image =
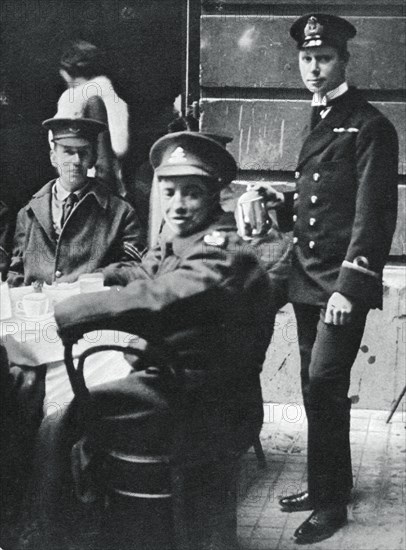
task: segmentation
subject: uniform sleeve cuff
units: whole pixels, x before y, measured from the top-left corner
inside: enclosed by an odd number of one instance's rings
[[[379,274],[365,268],[358,266],[347,261],[343,261],[342,265],[336,285],[335,290],[351,298],[356,302],[361,304],[369,308],[382,308],[382,287],[381,278]]]

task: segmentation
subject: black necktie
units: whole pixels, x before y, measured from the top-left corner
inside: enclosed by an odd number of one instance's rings
[[[320,122],[321,118],[320,114],[325,108],[326,110],[326,106],[313,106],[311,110],[311,115],[310,128],[312,131],[319,122]]]
[[[173,243],[171,242],[166,242],[165,245],[165,250],[164,257],[166,258],[170,256],[174,255],[173,247]]]
[[[64,202],[63,207],[61,222],[61,227],[63,227],[71,212],[78,199],[77,195],[75,193],[71,193],[66,199]]]

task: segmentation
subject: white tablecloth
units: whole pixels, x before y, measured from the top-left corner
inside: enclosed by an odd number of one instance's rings
[[[12,318],[0,321],[0,342],[6,348],[10,364],[33,367],[47,364],[45,414],[58,414],[61,408],[72,399],[73,395],[63,360],[64,354],[64,348],[58,335],[56,323],[52,313],[46,319],[38,320],[27,320],[16,315],[16,303],[26,294],[32,292],[32,287],[10,288],[10,294],[12,309]],[[121,353],[112,351],[100,353],[90,357],[86,362],[85,367],[86,380],[89,387],[120,378],[127,375],[130,371],[130,367]],[[126,345],[135,336],[124,333],[113,331],[96,331],[86,335],[74,348],[74,356],[77,356],[86,349],[95,345],[108,344]],[[53,302],[55,296],[51,292],[45,291]]]

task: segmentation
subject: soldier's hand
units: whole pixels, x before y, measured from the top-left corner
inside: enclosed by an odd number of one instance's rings
[[[331,296],[328,302],[327,306],[324,320],[326,324],[331,324],[341,326],[348,324],[351,320],[351,316],[353,308],[353,303],[345,296],[338,292],[334,292]]]

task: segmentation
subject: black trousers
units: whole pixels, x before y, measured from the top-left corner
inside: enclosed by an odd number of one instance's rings
[[[296,317],[301,363],[301,379],[303,398],[308,421],[308,488],[310,498],[315,509],[320,509],[348,502],[352,485],[352,473],[349,435],[350,427],[350,411],[351,403],[348,397],[351,369],[358,352],[366,323],[367,311],[359,311],[355,312],[350,323],[344,326],[329,325],[324,322],[325,310],[317,306],[295,303],[294,308]]]

